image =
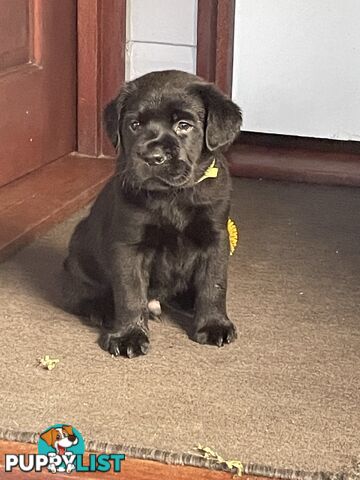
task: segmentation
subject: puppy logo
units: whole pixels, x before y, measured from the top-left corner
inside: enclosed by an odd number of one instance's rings
[[[83,455],[85,449],[84,446],[84,441],[80,433],[70,425],[57,424],[44,431],[40,436],[38,447],[38,453],[47,455],[49,459],[48,469],[53,473],[60,472],[70,473],[76,469],[76,455]]]

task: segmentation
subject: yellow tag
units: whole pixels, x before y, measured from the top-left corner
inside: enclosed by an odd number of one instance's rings
[[[215,167],[215,162],[216,160],[214,159],[210,166],[207,168],[203,175],[197,182],[198,183],[199,183],[207,178],[216,178],[218,174],[218,167]]]
[[[238,231],[236,225],[232,219],[228,218],[227,224],[227,228],[229,237],[230,249],[230,255],[233,255],[234,252],[238,242]]]

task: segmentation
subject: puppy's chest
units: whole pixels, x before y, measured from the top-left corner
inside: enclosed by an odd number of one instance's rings
[[[163,201],[156,204],[155,202],[152,208],[151,223],[158,225],[160,227],[166,227],[170,225],[176,229],[177,231],[182,232],[192,221],[196,211],[191,205],[187,205],[185,202]]]
[[[199,207],[178,208],[170,205],[160,211],[155,212],[150,222],[145,226],[143,238],[143,243],[148,247],[160,252],[169,252],[175,255],[186,251],[205,250],[215,241],[217,234],[213,222],[206,209]]]

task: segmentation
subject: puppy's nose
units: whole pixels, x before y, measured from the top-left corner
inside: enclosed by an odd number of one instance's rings
[[[162,165],[167,160],[167,156],[166,154],[162,152],[157,151],[150,154],[148,154],[143,157],[146,163],[151,166],[160,165]]]
[[[152,155],[153,162],[157,165],[159,165],[163,164],[166,160],[166,154],[162,153],[156,153]]]

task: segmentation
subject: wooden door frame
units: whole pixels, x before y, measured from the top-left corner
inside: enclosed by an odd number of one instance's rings
[[[209,81],[213,82],[228,95],[231,96],[232,82],[233,58],[234,29],[235,11],[235,0],[198,0],[197,41],[197,74]]]
[[[77,75],[78,82],[77,91],[78,95],[77,106],[77,153],[91,157],[114,156],[114,150],[107,138],[103,128],[102,115],[103,109],[107,102],[116,96],[121,85],[125,79],[126,16],[126,0],[77,0],[77,17],[78,39],[77,53],[78,57],[77,64],[78,68]]]

